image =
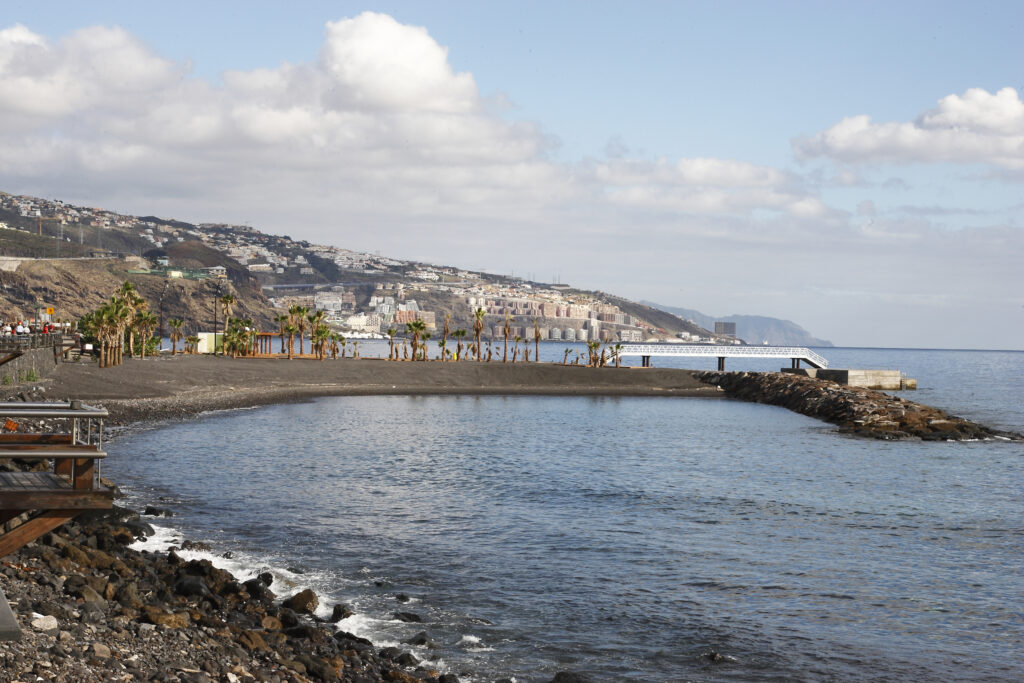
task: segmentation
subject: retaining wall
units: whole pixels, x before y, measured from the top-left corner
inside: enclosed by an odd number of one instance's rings
[[[27,349],[21,356],[0,365],[0,384],[5,385],[25,384],[30,371],[34,371],[35,375],[41,378],[52,373],[61,361],[58,348],[48,348]],[[0,358],[6,357],[7,353],[0,351]]]

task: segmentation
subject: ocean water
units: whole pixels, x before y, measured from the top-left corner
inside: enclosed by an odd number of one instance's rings
[[[147,547],[161,548],[180,535],[212,543],[217,562],[243,575],[271,568],[279,595],[312,586],[323,597],[321,614],[343,601],[357,612],[338,626],[384,644],[397,644],[426,629],[436,648],[408,648],[431,665],[469,680],[548,681],[557,670],[580,671],[600,681],[771,680],[1018,680],[1024,677],[1024,580],[1023,444],[878,442],[841,436],[830,426],[779,408],[714,399],[628,398],[389,396],[327,398],[305,403],[220,413],[123,436],[111,443],[103,472],[128,488],[134,504],[157,503],[177,511]],[[918,380],[922,390],[906,395],[1003,428],[1024,431],[1024,353],[847,349],[822,349],[834,367],[897,367]],[[424,623],[408,625],[393,618],[396,611],[418,613]],[[778,369],[735,364],[729,369]]]

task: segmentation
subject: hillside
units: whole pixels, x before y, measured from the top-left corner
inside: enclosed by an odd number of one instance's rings
[[[678,307],[667,306],[645,301],[644,303],[654,307],[694,321],[698,325],[713,330],[715,322],[736,322],[737,336],[750,344],[759,344],[765,342],[774,345],[787,345],[829,347],[833,346],[832,342],[814,337],[812,334],[794,322],[764,316],[742,315],[734,315],[719,317],[710,316],[696,310]]]
[[[33,314],[34,302],[39,301],[56,308],[54,319],[74,320],[102,305],[126,280],[132,282],[149,304],[152,312],[158,316],[161,312],[161,298],[164,320],[177,316],[186,322],[185,333],[207,331],[213,328],[214,302],[218,294],[217,285],[224,281],[178,279],[171,281],[160,275],[129,272],[136,268],[139,260],[126,261],[122,259],[49,260],[27,260],[20,263],[15,271],[0,270],[0,316],[4,319],[25,319]],[[274,311],[259,290],[234,290],[238,299],[235,316],[255,318],[265,330],[271,328]]]

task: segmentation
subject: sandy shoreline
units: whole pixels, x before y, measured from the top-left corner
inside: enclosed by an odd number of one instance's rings
[[[312,360],[308,359],[237,359],[182,355],[142,360],[128,359],[120,366],[100,370],[95,363],[63,363],[40,383],[49,399],[79,399],[108,408],[115,423],[183,419],[201,412],[307,400],[323,396],[382,395],[521,395],[722,397],[719,389],[700,382],[688,370],[625,368],[593,368],[547,364],[404,362],[393,362],[377,359]]]

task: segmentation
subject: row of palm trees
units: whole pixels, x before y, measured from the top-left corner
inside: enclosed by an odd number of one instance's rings
[[[137,348],[144,359],[158,321],[132,283],[126,281],[103,306],[81,318],[81,330],[99,341],[101,368],[122,363],[126,344],[130,356],[135,354],[137,332],[141,341]],[[305,355],[304,340],[307,329],[310,333],[310,351],[317,359],[346,357],[347,341],[341,333],[332,332],[325,321],[325,311],[312,311],[307,307],[293,304],[286,313],[274,318],[279,326],[282,354],[287,353],[289,360],[295,356],[294,341],[298,335],[300,356]],[[437,360],[444,362],[475,358],[479,362],[492,361],[493,345],[488,345],[485,356],[482,341],[485,311],[478,307],[474,312],[473,331],[475,343],[464,344],[469,332],[464,329],[451,330],[451,315],[445,317]],[[259,333],[252,318],[233,317],[235,297],[230,292],[217,299],[224,317],[223,336],[223,352],[237,358],[256,354]],[[398,330],[392,327],[387,330],[389,341],[389,360],[428,360],[428,342],[431,336],[424,321],[418,319],[405,324],[405,331],[410,337],[409,344],[396,345],[395,340]],[[184,336],[184,320],[171,317],[168,321],[173,355],[177,355],[179,342],[185,341],[184,353],[197,353],[200,338],[196,335]],[[621,344],[600,351],[601,342],[589,342],[587,366],[602,367],[613,361],[619,367]],[[511,316],[505,315],[502,363],[509,362],[509,339],[513,340],[511,363],[517,363],[520,353],[521,335],[511,336]],[[534,322],[534,361],[539,362],[539,343],[541,338],[538,321]],[[524,362],[531,361],[528,343],[521,349]],[[353,357],[359,357],[358,341],[351,341]],[[562,364],[569,364],[570,349],[566,349]],[[449,335],[456,343],[454,351],[448,348]],[[582,364],[579,354],[572,364]]]
[[[100,367],[109,367],[122,363],[126,348],[129,356],[134,356],[137,350],[144,359],[153,333],[158,324],[158,318],[149,309],[149,304],[138,292],[132,283],[125,281],[110,299],[97,309],[83,316],[79,323],[79,328],[82,333],[98,342]],[[139,335],[140,344],[136,348],[136,334]]]

